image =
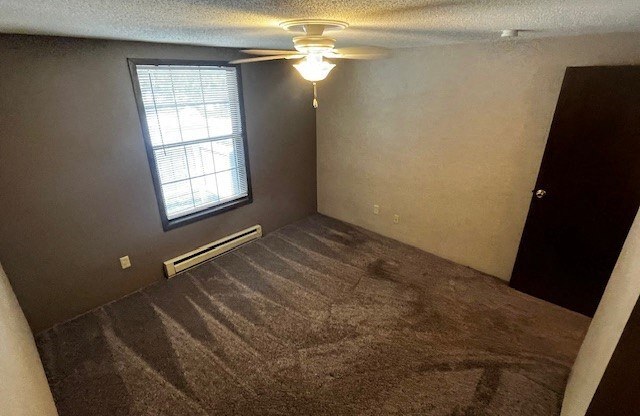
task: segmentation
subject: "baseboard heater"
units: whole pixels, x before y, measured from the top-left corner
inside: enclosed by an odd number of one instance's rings
[[[178,273],[236,248],[244,244],[259,238],[262,236],[262,229],[260,225],[256,225],[200,247],[194,250],[164,262],[165,273],[169,279]]]

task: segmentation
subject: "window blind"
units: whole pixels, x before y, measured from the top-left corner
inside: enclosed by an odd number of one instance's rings
[[[137,74],[150,142],[167,219],[171,220],[248,196],[247,177],[237,74],[236,67],[218,66],[165,65],[136,65]]]

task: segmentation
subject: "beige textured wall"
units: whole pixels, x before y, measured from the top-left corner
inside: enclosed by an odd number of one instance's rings
[[[583,416],[587,410],[592,398],[605,371],[631,313],[640,295],[640,212],[636,217],[619,258],[575,362],[566,389],[561,416]]]
[[[320,212],[406,242],[425,250],[504,279],[509,279],[559,92],[565,68],[571,66],[622,64],[640,64],[640,34],[614,34],[553,39],[505,41],[399,50],[392,59],[372,62],[341,62],[325,82],[320,84],[320,107],[317,114],[318,158],[318,208]],[[380,216],[372,215],[372,205],[380,204]],[[400,214],[400,224],[392,224],[393,213]]]
[[[1,265],[0,267],[0,414],[15,416],[58,416],[54,402],[31,331]]]

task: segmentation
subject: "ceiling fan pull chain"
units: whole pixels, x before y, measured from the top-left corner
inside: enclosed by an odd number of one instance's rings
[[[313,82],[313,108],[317,109],[318,107],[317,93],[317,89],[316,82]]]

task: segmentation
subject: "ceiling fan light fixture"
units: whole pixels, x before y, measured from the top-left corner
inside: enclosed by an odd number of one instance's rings
[[[304,58],[304,60],[297,64],[293,65],[305,80],[313,82],[316,82],[324,80],[335,66],[335,65],[323,60],[322,55],[316,54],[310,54]]]
[[[293,41],[295,50],[276,50],[254,49],[243,50],[242,52],[258,56],[251,58],[237,59],[229,63],[238,64],[286,59],[297,60],[303,58],[299,63],[293,65],[303,78],[313,84],[313,107],[318,109],[317,88],[317,82],[324,80],[335,66],[333,63],[324,60],[324,58],[335,59],[357,59],[364,60],[381,58],[387,56],[386,49],[369,46],[351,47],[335,49],[336,39],[323,35],[328,31],[337,31],[345,29],[349,24],[340,21],[311,19],[300,19],[281,23],[280,27],[291,32],[301,33],[305,35],[293,37]]]

